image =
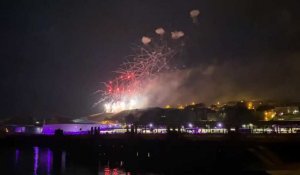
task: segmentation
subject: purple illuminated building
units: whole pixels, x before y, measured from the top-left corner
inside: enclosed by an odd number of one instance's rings
[[[98,128],[101,130],[106,130],[121,127],[118,125],[111,125],[93,124],[46,124],[43,126],[43,130],[42,133],[48,135],[52,135],[54,134],[56,130],[63,130],[63,133],[68,135],[79,134],[87,134],[90,130],[91,132],[91,128]]]

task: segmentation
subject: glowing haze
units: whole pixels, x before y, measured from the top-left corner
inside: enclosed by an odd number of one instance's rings
[[[106,88],[99,91],[102,97],[97,103],[104,107],[106,112],[118,112],[123,110],[150,107],[164,106],[167,105],[176,106],[188,104],[192,102],[203,102],[209,104],[219,101],[224,102],[235,100],[247,99],[252,100],[258,99],[295,99],[300,84],[298,79],[299,71],[297,65],[299,65],[299,54],[279,55],[275,57],[266,55],[259,56],[249,56],[248,61],[235,57],[222,62],[222,58],[211,58],[212,61],[193,67],[182,69],[177,69],[172,62],[177,59],[182,47],[195,47],[187,42],[185,38],[192,39],[194,38],[185,37],[190,35],[183,30],[178,30],[168,31],[161,27],[159,27],[153,30],[153,35],[141,36],[141,46],[136,47],[133,54],[115,71],[115,78],[104,83]],[[199,27],[198,19],[201,12],[196,9],[189,12],[194,26]],[[290,76],[283,76],[288,74]]]
[[[102,97],[98,102],[98,104],[104,104],[104,108],[106,112],[111,112],[113,113],[129,109],[143,108],[149,106],[152,96],[160,86],[156,83],[161,75],[164,73],[172,71],[170,63],[178,51],[179,40],[184,36],[184,32],[178,31],[171,32],[169,36],[165,36],[165,31],[161,26],[155,30],[156,36],[151,38],[147,36],[142,37],[141,41],[143,45],[137,47],[134,54],[125,62],[120,67],[116,72],[116,78],[105,83],[106,90],[100,90]]]

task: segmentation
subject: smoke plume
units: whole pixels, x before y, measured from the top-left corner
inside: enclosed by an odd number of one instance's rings
[[[229,61],[222,63],[218,63],[181,70],[171,72],[162,74],[150,82],[144,89],[144,93],[147,97],[147,106],[162,106],[169,105],[189,104],[192,102],[203,102],[207,104],[215,103],[218,101],[224,102],[243,99],[246,100],[299,100],[300,96],[299,92],[300,86],[300,78],[299,80],[300,71],[299,67],[300,63],[299,54],[290,54],[292,55],[267,58],[267,57],[259,59],[260,61],[251,62],[251,58],[246,61]]]

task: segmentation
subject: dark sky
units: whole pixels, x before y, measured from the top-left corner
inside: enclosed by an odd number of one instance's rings
[[[0,55],[1,59],[0,70],[1,77],[0,86],[1,101],[0,106],[0,118],[12,116],[57,114],[77,117],[99,112],[99,108],[92,108],[93,103],[100,97],[92,93],[101,87],[101,82],[106,81],[113,77],[113,72],[130,52],[133,44],[138,43],[143,35],[151,34],[155,28],[161,26],[168,30],[183,30],[186,34],[187,45],[185,49],[185,56],[181,63],[191,67],[215,63],[235,62],[240,63],[255,62],[259,62],[266,57],[270,62],[278,60],[291,54],[298,54],[300,47],[300,22],[299,1],[267,0],[181,0],[171,0],[167,1],[157,0],[146,1],[140,0],[123,1],[119,0],[54,0],[48,1],[44,0],[4,1],[0,1]],[[193,8],[201,11],[198,26],[192,24],[189,13]]]

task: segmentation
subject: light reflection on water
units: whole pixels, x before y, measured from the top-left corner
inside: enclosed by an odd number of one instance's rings
[[[15,163],[17,166],[19,159],[20,153],[19,149],[15,149]]]
[[[36,146],[30,149],[21,149],[17,148],[7,153],[6,157],[0,157],[0,163],[5,162],[14,165],[14,168],[8,166],[5,170],[0,170],[1,175],[10,174],[18,174],[43,175],[62,174],[60,175],[78,174],[93,175],[91,174],[100,175],[130,175],[131,173],[123,171],[122,169],[114,167],[113,168],[109,167],[109,161],[103,165],[100,162],[102,161],[97,161],[96,171],[93,171],[95,164],[89,165],[88,161],[86,165],[81,165],[81,162],[74,163],[68,156],[68,152],[64,150],[53,150],[49,148],[38,147]],[[121,168],[124,162],[122,161],[119,163]],[[8,157],[13,155],[13,160]],[[91,160],[92,162],[96,160]],[[12,162],[9,162],[10,159]]]
[[[73,148],[68,147],[64,149],[60,147],[39,147],[6,148],[0,149],[0,175],[77,175],[109,175],[152,174],[200,174],[211,171],[225,170],[229,171],[234,170],[238,172],[244,168],[252,168],[259,169],[263,168],[258,159],[250,154],[230,149],[218,150],[218,155],[214,148],[204,147],[206,149],[200,149],[197,147],[183,151],[176,149],[170,151],[157,149],[156,151],[149,149],[144,149],[128,148],[125,152],[121,146],[120,150],[116,149],[111,150],[104,147],[98,150],[89,149],[82,150],[77,147]],[[200,155],[198,156],[190,156],[192,155]]]
[[[61,160],[61,173],[64,173],[66,168],[66,152],[64,151],[62,151]]]
[[[34,175],[37,175],[38,164],[39,156],[39,147],[34,147],[34,165],[33,169],[34,173],[33,171]]]
[[[48,148],[47,153],[47,174],[50,174],[52,167],[53,154],[51,150]]]

